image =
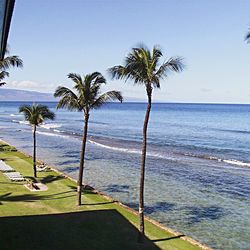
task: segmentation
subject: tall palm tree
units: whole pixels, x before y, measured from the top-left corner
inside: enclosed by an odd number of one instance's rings
[[[164,79],[169,75],[170,71],[178,72],[182,70],[184,66],[182,62],[182,58],[177,57],[171,58],[160,65],[160,59],[163,55],[161,50],[155,46],[152,51],[152,52],[142,44],[138,47],[132,49],[132,50],[125,59],[124,65],[115,66],[109,69],[110,74],[113,79],[124,79],[125,81],[130,80],[134,81],[134,83],[144,86],[146,90],[148,100],[146,113],[145,116],[143,128],[142,154],[141,159],[141,172],[140,176],[139,197],[139,217],[140,231],[138,239],[139,242],[143,242],[144,234],[144,189],[145,167],[146,158],[147,140],[147,129],[150,115],[152,98],[152,94],[153,88],[160,88],[160,80]]]
[[[34,175],[35,179],[37,177],[36,164],[36,132],[37,126],[38,126],[44,122],[46,120],[54,120],[55,116],[55,115],[52,111],[51,112],[47,106],[38,104],[34,104],[32,105],[23,105],[19,107],[19,112],[24,114],[24,116],[25,120],[29,122],[29,123],[33,128],[33,165]]]
[[[11,67],[18,67],[22,68],[23,66],[23,61],[17,56],[8,56],[1,60],[0,61],[0,86],[2,86],[7,83],[6,82],[2,82],[4,78],[9,77],[9,72],[7,70]],[[5,54],[9,55],[9,50],[7,49],[6,48]]]
[[[248,44],[250,41],[250,28],[245,36],[245,42],[246,40]]]
[[[93,72],[95,73],[85,75],[83,78],[80,75],[73,73],[68,74],[68,78],[74,82],[74,91],[66,87],[59,86],[56,90],[54,94],[55,97],[62,97],[58,103],[57,108],[66,108],[69,110],[73,110],[83,112],[84,116],[84,123],[82,145],[80,160],[79,175],[77,185],[77,193],[78,191],[77,199],[77,203],[80,207],[81,203],[81,196],[83,176],[85,153],[87,137],[88,125],[90,110],[99,108],[105,103],[109,101],[116,100],[122,101],[123,99],[121,93],[118,91],[109,91],[100,95],[100,89],[102,85],[106,83],[106,79],[98,72]]]

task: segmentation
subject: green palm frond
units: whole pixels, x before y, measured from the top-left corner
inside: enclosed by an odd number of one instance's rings
[[[6,77],[10,76],[8,75],[10,74],[6,71],[1,71],[0,74],[0,81],[1,81]],[[6,84],[6,82],[1,82],[0,82],[0,86],[2,86]]]
[[[94,72],[86,75],[82,78],[79,74],[71,73],[67,76],[75,83],[73,87],[74,91],[70,89],[65,87],[61,87],[61,86],[57,88],[54,94],[55,97],[61,97],[57,105],[57,108],[66,108],[72,110],[82,111],[87,115],[91,109],[95,109],[99,107],[103,104],[108,101],[118,100],[122,101],[122,97],[120,92],[115,91],[111,91],[103,94],[100,94],[102,84],[106,84],[106,80],[102,74],[98,72]]]
[[[30,105],[23,105],[19,107],[19,112],[24,114],[24,117],[26,121],[30,121],[32,116],[32,109]]]
[[[32,105],[23,105],[19,107],[19,112],[22,113],[23,113],[25,120],[29,122],[30,125],[33,125],[38,126],[46,120],[54,120],[55,116],[55,115],[52,111],[51,112],[47,106],[38,104],[34,104]]]
[[[184,67],[183,59],[179,57],[171,58],[167,61],[160,65],[160,60],[163,55],[159,47],[154,46],[152,52],[144,45],[140,45],[139,47],[131,49],[132,50],[125,59],[124,65],[120,65],[112,67],[108,71],[113,79],[118,79],[127,81],[128,80],[132,80],[136,84],[152,85],[153,87],[160,88],[160,79],[166,78],[171,71],[176,72],[182,71]]]
[[[82,83],[82,79],[80,75],[78,74],[73,73],[69,73],[68,76],[69,80],[70,79],[77,84]]]
[[[6,71],[1,71],[0,74],[0,80],[2,80],[6,77],[9,77],[9,73]]]
[[[91,108],[96,109],[100,107],[104,104],[110,101],[115,101],[117,100],[121,102],[123,101],[123,98],[121,92],[117,91],[109,91],[99,96],[94,102],[91,106]]]
[[[249,30],[245,37],[245,42],[246,40],[249,44],[250,40],[250,30]]]
[[[78,101],[78,97],[73,91],[66,87],[59,86],[56,90],[54,94],[55,97],[62,97],[58,103],[57,105],[57,109],[62,108],[66,108],[70,110],[76,110],[81,111],[82,109],[79,104]]]
[[[0,68],[6,70],[10,68],[11,67],[17,67],[22,68],[23,66],[23,61],[17,56],[8,56],[10,57],[5,57],[4,59],[0,61]]]
[[[167,61],[162,64],[157,71],[156,70],[155,76],[161,78],[168,77],[168,75],[171,71],[175,72],[179,72],[183,70],[184,69],[183,58],[179,57],[172,57]]]
[[[1,60],[0,61],[0,81],[2,81],[5,77],[9,77],[9,73],[5,70],[7,70],[11,67],[17,67],[22,68],[23,66],[23,61],[17,56],[8,56]],[[3,82],[0,82],[0,86],[2,86],[7,83]],[[6,50],[5,54],[9,54],[9,51],[7,47]]]

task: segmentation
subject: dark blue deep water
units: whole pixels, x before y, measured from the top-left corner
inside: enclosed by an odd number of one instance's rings
[[[170,227],[190,236],[216,249],[250,249],[250,105],[175,104],[159,104],[153,104],[148,133],[148,154],[146,166],[146,182],[145,199],[147,215]],[[90,118],[86,168],[84,179],[88,184],[137,209],[140,159],[141,134],[146,104],[140,103],[113,103],[105,106],[100,110],[92,112]],[[77,174],[83,119],[82,113],[70,112],[65,110],[55,111],[55,102],[46,104],[56,112],[56,120],[52,122],[47,122],[38,129],[38,157],[75,178]],[[31,128],[23,121],[23,117],[17,113],[20,103],[1,102],[0,107],[0,138],[14,145],[19,149],[31,154],[32,150],[32,137]]]

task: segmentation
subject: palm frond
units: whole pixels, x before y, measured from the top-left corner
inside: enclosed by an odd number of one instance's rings
[[[245,37],[245,42],[246,40],[248,44],[250,41],[250,30],[249,30]]]
[[[6,71],[1,71],[0,74],[0,81],[2,81],[4,78],[9,76],[9,73]],[[6,82],[1,82],[0,83],[0,87],[6,84]]]
[[[117,100],[121,102],[123,101],[123,98],[121,92],[117,91],[109,91],[99,96],[91,106],[91,108],[96,109],[100,107],[104,104],[110,101],[115,101]]]
[[[80,75],[75,73],[69,73],[68,76],[69,80],[70,79],[77,84],[82,83],[82,79]]]
[[[9,77],[9,73],[6,71],[1,71],[0,74],[0,80],[2,80],[6,77]]]
[[[32,113],[31,106],[29,105],[23,105],[19,107],[19,112],[24,114],[25,120],[28,121],[30,120]]]
[[[45,119],[46,120],[54,120],[55,116],[55,114],[51,111],[50,111],[48,107],[44,105],[40,105],[34,104],[32,105],[23,105],[19,107],[19,112],[24,114],[24,116],[25,120],[29,122],[30,125],[34,125],[39,126],[39,124],[43,123]]]
[[[159,88],[160,87],[159,80],[162,79],[167,78],[169,74],[171,71],[175,72],[179,72],[183,70],[185,66],[184,67],[183,58],[179,57],[173,57],[161,65],[154,75],[152,80],[155,87]]]
[[[55,119],[55,115],[54,112],[50,111],[48,107],[45,105],[39,105],[41,104],[37,105],[37,112],[39,112],[41,117],[43,118],[41,119],[46,119],[53,120]]]
[[[57,105],[57,109],[62,108],[66,108],[70,110],[76,110],[81,111],[82,109],[79,105],[78,101],[78,97],[73,91],[66,87],[59,86],[56,90],[54,94],[55,97],[62,97],[59,101]]]
[[[116,66],[115,66],[108,69],[108,72],[112,79],[120,79],[120,80],[125,78],[127,74],[126,73],[126,68],[124,66],[120,65]]]
[[[135,48],[129,53],[125,59],[124,65],[118,65],[108,69],[108,71],[112,79],[126,80],[132,80],[136,84],[143,84],[146,86],[151,86],[158,88],[160,87],[160,80],[168,76],[169,71],[179,72],[184,69],[184,65],[181,58],[177,57],[171,58],[166,62],[159,67],[160,59],[163,55],[161,49],[154,45],[152,52],[144,45],[140,45],[139,47]]]
[[[108,101],[117,100],[122,101],[122,96],[120,92],[116,91],[110,91],[101,95],[100,96],[100,91],[102,84],[106,84],[106,80],[102,74],[98,72],[93,72],[93,73],[85,75],[84,78],[80,78],[80,75],[72,73],[68,75],[76,84],[72,87],[76,90],[74,92],[68,88],[59,86],[56,90],[54,94],[55,97],[61,97],[57,105],[57,108],[66,108],[72,110],[82,111],[87,115],[91,109],[95,109],[99,107],[103,104]]]
[[[21,59],[17,56],[8,56],[10,57],[5,57],[4,59],[0,61],[0,68],[4,69],[8,69],[12,66],[13,67],[17,67],[21,68],[23,67],[23,63],[22,59]]]

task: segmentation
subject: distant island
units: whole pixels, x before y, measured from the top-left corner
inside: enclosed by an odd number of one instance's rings
[[[0,101],[40,101],[38,102],[47,101],[55,101],[56,99],[54,98],[52,93],[43,93],[34,91],[30,91],[24,90],[14,89],[0,88]]]
[[[50,102],[56,101],[56,98],[54,97],[52,93],[44,93],[36,91],[32,91],[17,89],[0,88],[0,100],[1,102],[6,101],[23,101]],[[125,97],[124,100],[126,102],[144,102],[145,100],[137,98]]]

